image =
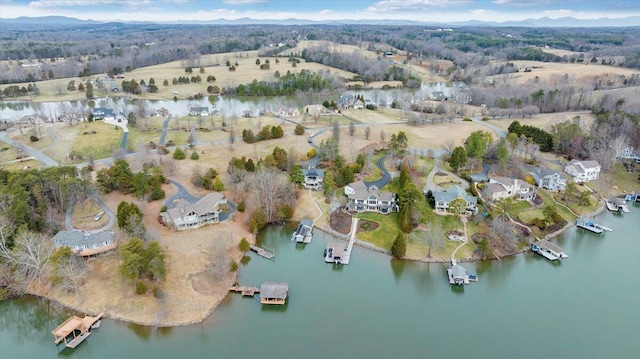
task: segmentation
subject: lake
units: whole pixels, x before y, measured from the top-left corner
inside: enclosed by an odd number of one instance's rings
[[[82,358],[205,358],[376,358],[403,357],[438,358],[631,358],[640,354],[640,235],[640,205],[631,205],[631,213],[619,216],[606,212],[596,219],[614,230],[601,236],[572,227],[556,241],[571,256],[560,263],[550,262],[536,254],[528,253],[492,261],[462,264],[480,280],[463,288],[450,286],[446,278],[446,265],[395,261],[384,255],[355,247],[349,266],[336,266],[323,262],[322,251],[331,238],[316,229],[312,243],[305,246],[289,241],[295,226],[271,226],[261,234],[263,245],[275,248],[276,257],[273,262],[253,255],[250,263],[239,270],[238,281],[241,285],[260,285],[264,280],[289,282],[289,298],[286,306],[261,306],[258,299],[243,298],[238,294],[230,294],[203,325],[163,329],[149,328],[108,320],[74,351],[55,348],[51,331],[70,314],[39,299],[17,299],[0,303],[0,358],[46,358],[60,356]]]

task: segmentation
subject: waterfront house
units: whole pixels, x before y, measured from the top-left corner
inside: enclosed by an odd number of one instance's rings
[[[78,230],[74,230],[72,231],[59,231],[54,237],[54,244],[55,248],[66,246],[72,249],[76,255],[83,256],[92,256],[112,250],[116,248],[115,238],[115,234],[113,231],[107,230],[96,232],[86,232]]]
[[[261,285],[260,292],[260,296],[261,304],[271,304],[284,305],[286,301],[288,290],[288,283],[269,282],[265,282]]]
[[[396,195],[393,193],[385,191],[380,191],[376,185],[367,186],[363,181],[358,181],[345,186],[344,191],[348,198],[348,202],[345,208],[349,211],[364,212],[376,212],[384,214],[398,211],[399,209],[396,199]]]
[[[565,167],[565,172],[571,176],[573,181],[577,183],[582,183],[591,181],[597,179],[599,175],[601,168],[598,162],[593,160],[585,161],[571,160]]]
[[[527,170],[531,175],[539,188],[545,188],[552,191],[563,191],[566,187],[566,178],[557,171],[551,170],[551,169],[533,166],[527,166]]]
[[[276,114],[281,117],[295,117],[300,116],[300,112],[297,108],[291,107],[289,107],[285,109],[279,109]]]
[[[189,116],[198,116],[202,117],[210,115],[209,111],[209,107],[204,106],[191,106],[189,109]]]
[[[456,186],[444,191],[434,191],[435,204],[435,208],[436,212],[448,212],[450,203],[459,198],[465,201],[466,206],[461,213],[468,214],[476,214],[478,210],[477,207],[477,198],[473,196],[466,193],[465,190],[457,186]]]
[[[489,183],[483,191],[486,198],[492,201],[497,201],[508,198],[514,198],[517,200],[533,200],[536,194],[534,186],[522,180],[505,177],[494,177],[489,179]]]
[[[106,108],[98,107],[93,109],[92,110],[92,115],[94,120],[114,120],[116,115],[114,110]]]
[[[314,105],[309,105],[304,108],[304,112],[309,115],[312,116],[317,116],[326,115],[330,114],[331,111],[323,106],[324,105],[316,104],[312,104]]]
[[[323,190],[324,170],[312,167],[307,169],[303,169],[304,180],[303,184],[306,189]]]
[[[171,226],[177,230],[195,229],[205,225],[219,222],[219,215],[222,205],[227,203],[226,198],[221,193],[214,192],[206,195],[195,203],[189,203],[182,199],[178,200],[176,206],[173,208],[161,213],[163,223]]]

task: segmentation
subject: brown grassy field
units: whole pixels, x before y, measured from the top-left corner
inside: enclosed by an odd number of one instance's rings
[[[587,111],[578,111],[574,112],[551,113],[534,115],[530,118],[520,118],[516,117],[499,119],[492,119],[488,122],[499,127],[505,130],[507,130],[510,124],[514,121],[518,121],[522,124],[538,127],[547,130],[549,130],[551,126],[557,123],[566,121],[578,116],[580,117],[580,121],[585,131],[588,131],[591,125],[595,119],[595,115]]]
[[[559,82],[566,74],[568,83],[581,83],[589,80],[597,76],[607,75],[614,76],[630,76],[638,73],[638,70],[596,64],[574,63],[558,63],[531,61],[511,61],[521,72],[504,75],[498,75],[493,77],[498,81],[514,82],[518,84],[529,84],[535,81],[551,83]],[[531,69],[531,72],[523,72],[527,68]]]

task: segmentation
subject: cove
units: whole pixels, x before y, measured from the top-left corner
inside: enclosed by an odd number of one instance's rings
[[[276,250],[273,262],[250,254],[253,260],[239,271],[238,282],[243,285],[259,285],[264,281],[284,281],[289,283],[289,300],[286,306],[261,306],[257,300],[231,293],[202,325],[161,329],[141,327],[111,320],[103,320],[101,327],[75,350],[57,350],[50,331],[70,314],[44,300],[29,298],[14,299],[0,303],[0,358],[51,358],[59,356],[81,358],[183,358],[202,357],[225,358],[406,358],[410,357],[431,358],[630,358],[640,353],[640,288],[638,284],[640,241],[640,205],[631,205],[631,212],[620,216],[605,212],[596,219],[614,229],[603,236],[572,228],[556,240],[571,257],[556,264],[530,252],[494,261],[463,264],[470,272],[479,274],[479,282],[463,287],[451,287],[446,280],[446,265],[395,261],[384,255],[355,246],[349,266],[334,266],[323,261],[322,250],[332,239],[316,229],[312,243],[304,246],[289,241],[294,225],[268,227],[259,237],[263,244]]]

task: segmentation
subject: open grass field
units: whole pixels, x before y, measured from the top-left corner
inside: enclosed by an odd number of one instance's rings
[[[400,230],[398,223],[398,213],[393,213],[385,215],[369,212],[367,213],[361,213],[357,214],[358,218],[369,220],[378,223],[379,227],[372,231],[368,231],[358,232],[357,237],[359,239],[373,244],[381,248],[388,250],[390,249]]]
[[[96,202],[92,198],[88,198],[83,201],[75,203],[72,214],[72,224],[74,228],[82,230],[94,230],[102,228],[108,223],[109,219],[105,214],[96,222],[95,217],[98,213],[102,213],[102,210]]]
[[[114,150],[119,147],[123,133],[121,128],[106,124],[101,121],[77,125],[77,135],[70,150],[76,154],[81,155],[83,159],[79,161],[85,161],[89,158],[99,159],[111,156]]]

